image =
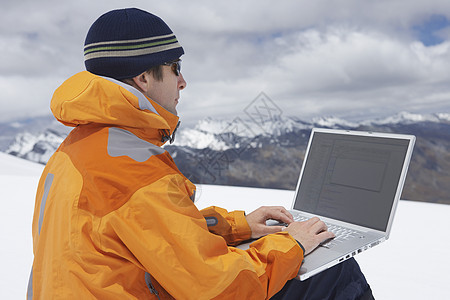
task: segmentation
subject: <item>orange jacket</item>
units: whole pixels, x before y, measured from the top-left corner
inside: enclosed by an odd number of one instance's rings
[[[28,294],[37,299],[149,299],[161,298],[190,299],[262,299],[270,297],[282,288],[286,281],[296,276],[303,257],[303,252],[295,240],[285,232],[269,235],[256,241],[245,251],[231,246],[249,238],[251,233],[243,211],[228,212],[222,208],[212,207],[199,211],[193,202],[196,187],[180,173],[169,154],[162,147],[161,137],[174,131],[179,119],[130,86],[83,71],[69,79],[55,91],[51,105],[55,117],[64,124],[75,127],[47,164],[38,186],[33,223],[33,241],[34,259]]]

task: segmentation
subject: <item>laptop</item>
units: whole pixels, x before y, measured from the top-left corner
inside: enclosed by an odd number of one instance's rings
[[[388,239],[397,205],[401,195],[415,142],[415,136],[397,134],[314,128],[311,133],[291,209],[294,219],[300,221],[316,216],[326,223],[329,229],[336,233],[336,238],[326,241],[305,257],[298,274],[299,280],[305,280],[316,274],[371,248]]]

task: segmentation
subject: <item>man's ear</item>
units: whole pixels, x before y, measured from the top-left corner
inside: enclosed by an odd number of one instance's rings
[[[132,78],[133,81],[140,90],[145,93],[147,92],[151,84],[151,77],[149,73],[148,72],[144,72]]]

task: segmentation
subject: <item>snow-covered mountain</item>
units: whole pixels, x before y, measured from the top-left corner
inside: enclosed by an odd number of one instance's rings
[[[49,128],[64,135],[68,133],[72,129],[65,126],[60,123],[52,116],[42,116],[40,117],[36,117],[17,120],[9,122],[0,123],[0,151],[5,152],[11,145],[17,137],[17,135],[23,133],[27,132],[33,135],[38,135],[42,133]]]
[[[265,122],[262,126],[251,121],[239,118],[232,120],[214,120],[209,118],[199,121],[194,128],[180,128],[176,141],[176,146],[183,146],[192,148],[201,149],[208,147],[215,150],[225,150],[236,147],[236,144],[227,143],[223,136],[232,134],[236,138],[243,138],[252,139],[259,136],[268,137],[279,137],[291,133],[297,133],[303,131],[309,131],[314,127],[349,129],[357,129],[363,127],[378,127],[386,125],[390,127],[429,123],[442,124],[446,127],[450,122],[450,114],[441,113],[433,114],[413,114],[406,112],[402,112],[398,114],[384,118],[356,122],[352,122],[332,116],[314,118],[311,122],[307,122],[297,119],[289,117],[281,117],[275,118],[269,122]]]
[[[356,129],[362,127],[387,125],[391,126],[408,125],[422,123],[450,124],[450,114],[441,113],[424,115],[404,112],[381,119],[368,120],[359,122],[352,122],[332,116],[314,118],[310,123],[290,117],[277,117],[267,122],[257,124],[251,120],[242,119],[238,117],[233,120],[220,120],[208,118],[201,120],[192,128],[180,128],[177,133],[175,147],[188,147],[194,149],[201,149],[208,148],[219,151],[246,146],[246,144],[237,143],[238,140],[249,140],[257,137],[278,138],[287,134],[309,131],[314,127]],[[50,117],[39,118],[0,124],[0,150],[10,154],[28,159],[37,162],[44,163],[65,137],[71,128],[65,127]]]
[[[9,154],[23,158],[32,161],[44,164],[48,161],[55,151],[59,146],[66,136],[67,135],[53,130],[50,128],[39,134],[32,134],[26,131],[18,134],[17,135],[13,143],[9,147],[6,152]]]
[[[199,149],[209,148],[215,150],[224,150],[243,147],[241,143],[243,139],[250,140],[259,136],[268,137],[278,137],[291,132],[297,132],[301,130],[308,130],[312,128],[312,123],[308,123],[288,117],[279,117],[272,119],[270,122],[256,123],[238,117],[232,120],[214,120],[209,118],[199,121],[194,128],[180,128],[176,141],[176,145],[180,147],[187,147]]]
[[[232,120],[216,120],[208,118],[200,121],[192,128],[180,128],[177,133],[175,143],[171,145],[166,145],[165,149],[171,153],[181,171],[193,181],[197,183],[220,184],[286,189],[294,189],[301,166],[310,132],[313,127],[321,127],[386,132],[393,132],[416,135],[417,139],[408,177],[405,186],[403,198],[414,200],[421,199],[430,202],[450,203],[450,187],[447,182],[450,177],[450,114],[442,113],[423,115],[404,112],[383,119],[367,120],[360,122],[351,122],[331,116],[317,118],[309,122],[294,118],[278,116],[262,121],[237,117]],[[2,145],[5,152],[33,161],[45,164],[67,134],[61,130],[61,126],[51,122],[47,123],[47,127],[41,126],[40,130],[19,124],[23,124],[16,121],[16,127],[9,127],[19,129],[8,146]]]
[[[409,124],[429,122],[436,123],[446,123],[450,122],[450,114],[446,113],[424,114],[415,114],[407,112],[400,112],[400,113],[390,116],[383,118],[358,122],[349,122],[345,120],[338,118],[330,116],[331,117],[320,117],[313,119],[313,123],[318,127],[337,128],[341,128],[346,127],[351,128],[355,128],[362,125],[367,126],[373,125],[400,124],[406,125]]]

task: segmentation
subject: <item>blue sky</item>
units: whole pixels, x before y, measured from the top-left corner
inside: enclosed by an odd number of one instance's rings
[[[424,22],[413,27],[413,29],[416,33],[419,40],[426,46],[432,46],[440,44],[446,41],[449,36],[441,36],[440,32],[443,31],[448,30],[450,26],[450,22],[448,18],[444,15],[437,14],[433,14],[427,19]]]
[[[389,0],[371,1],[349,0],[289,0],[276,2],[267,0],[230,1],[174,1],[131,0],[126,2],[126,7],[138,7],[159,15],[168,23],[185,49],[182,71],[188,85],[182,93],[178,110],[184,124],[193,124],[202,118],[231,118],[244,115],[244,109],[263,91],[284,113],[307,121],[319,116],[337,116],[352,121],[389,115],[404,111],[415,113],[450,113],[450,0]],[[0,45],[2,60],[0,67],[0,122],[17,118],[49,114],[49,104],[53,91],[67,78],[84,69],[82,53],[85,35],[93,21],[106,11],[124,6],[124,1],[112,0],[62,2],[54,0],[33,0],[9,1],[1,4],[4,16],[0,21]]]

